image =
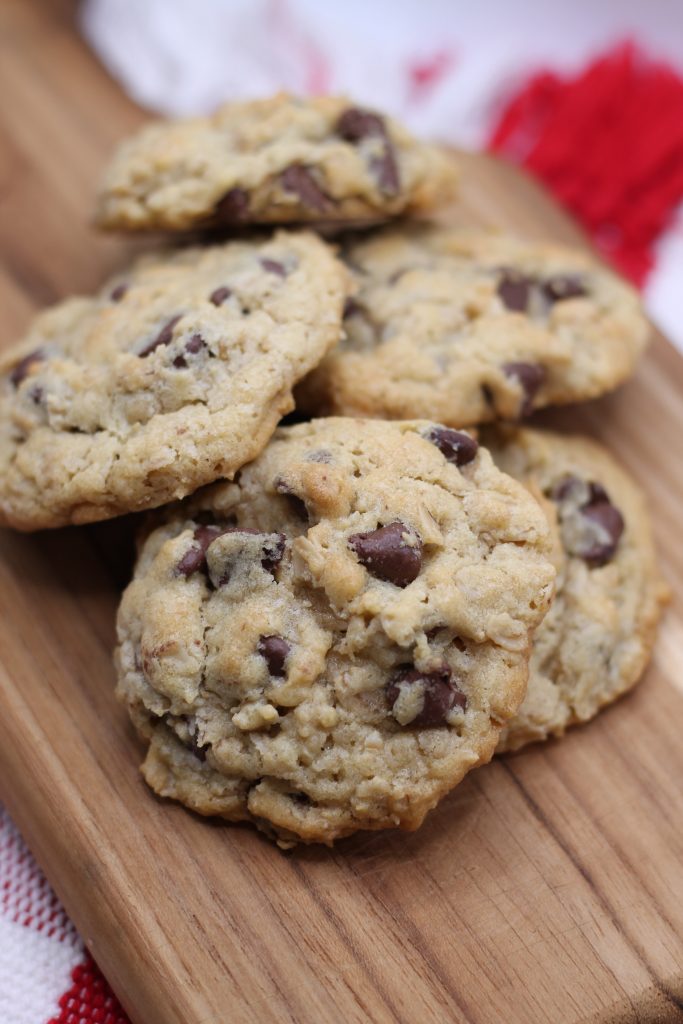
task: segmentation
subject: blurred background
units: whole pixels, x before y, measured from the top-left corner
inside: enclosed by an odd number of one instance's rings
[[[402,117],[417,134],[472,148],[493,150],[529,167],[583,223],[605,256],[643,289],[652,316],[683,348],[683,211],[683,3],[679,0],[579,0],[554,4],[543,0],[326,0],[84,0],[79,17],[82,32],[105,66],[139,104],[163,115],[207,112],[226,99],[265,95],[282,88],[301,94],[339,92]]]

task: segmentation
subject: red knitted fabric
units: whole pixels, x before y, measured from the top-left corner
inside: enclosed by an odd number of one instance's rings
[[[585,226],[599,248],[631,279],[641,285],[653,263],[653,246],[683,198],[683,80],[667,65],[650,60],[632,44],[624,44],[602,56],[572,78],[548,72],[538,73],[509,101],[490,136],[488,147],[524,164],[545,183]]]
[[[78,965],[72,972],[73,985],[59,1000],[60,1014],[52,1019],[47,1024],[129,1024],[129,1020],[94,962],[89,958],[83,963]]]

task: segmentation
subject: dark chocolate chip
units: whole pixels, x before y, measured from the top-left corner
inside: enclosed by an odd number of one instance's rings
[[[128,290],[129,285],[125,283],[121,283],[115,287],[110,294],[110,298],[112,302],[117,302],[121,301],[126,294]]]
[[[172,341],[174,328],[181,319],[183,314],[178,314],[169,320],[161,329],[155,339],[148,343],[137,355],[141,358],[145,358],[151,354],[156,348],[167,345]]]
[[[437,726],[443,723],[447,714],[455,707],[465,708],[467,703],[466,697],[456,686],[449,668],[445,667],[440,671],[425,673],[406,665],[394,675],[386,687],[386,693],[392,712],[401,692],[401,686],[423,683],[424,693],[423,707],[407,725],[426,726]]]
[[[307,522],[309,521],[309,515],[307,507],[304,500],[294,493],[294,492],[286,481],[279,477],[274,482],[276,492],[286,498],[289,506],[294,516]]]
[[[418,577],[422,563],[422,543],[417,534],[401,522],[397,521],[372,531],[353,535],[348,538],[348,544],[355,552],[361,564],[365,566],[372,575],[401,587],[405,587]],[[407,533],[412,539],[412,545],[405,542],[404,537]]]
[[[347,108],[340,116],[336,125],[336,132],[347,141],[356,142],[370,136],[386,136],[385,123],[381,116],[360,108]]]
[[[506,308],[512,311],[527,312],[533,283],[532,279],[517,271],[510,269],[504,269],[497,287],[497,292]]]
[[[42,387],[35,385],[30,390],[28,394],[31,400],[34,404],[39,405],[42,403],[44,396],[44,391]]]
[[[385,139],[382,154],[371,159],[370,166],[377,179],[380,190],[387,195],[396,195],[400,189],[400,179],[394,149],[389,139]]]
[[[192,354],[197,354],[207,345],[199,333],[193,335],[185,344],[185,352]],[[174,368],[183,368],[187,367],[187,362],[183,354],[179,354],[173,361]]]
[[[249,195],[246,190],[236,187],[227,192],[216,205],[214,212],[214,218],[218,223],[229,225],[247,222],[249,214]]]
[[[45,360],[46,356],[42,349],[37,349],[26,356],[14,367],[9,376],[11,383],[17,388],[29,374],[32,367],[36,364]]]
[[[624,520],[622,514],[612,503],[603,487],[598,484],[590,484],[590,501],[581,508],[581,514],[596,528],[589,531],[585,544],[578,553],[587,562],[596,567],[600,567],[610,561],[615,553],[624,528]]]
[[[262,560],[262,566],[265,570],[274,574],[275,570],[279,565],[282,559],[284,553],[286,542],[286,538],[285,534],[279,533],[275,535],[277,539],[272,543],[268,540],[269,548],[264,546],[264,556]]]
[[[615,553],[624,528],[623,516],[611,501],[607,492],[601,484],[594,482],[585,482],[574,476],[568,475],[555,485],[551,494],[553,500],[560,504],[560,519],[570,527],[564,535],[568,553],[581,558],[593,567],[599,567],[609,562]]]
[[[257,648],[258,653],[264,657],[270,673],[273,677],[282,677],[286,675],[285,665],[286,659],[291,649],[291,645],[282,637],[277,635],[261,635],[258,641]]]
[[[596,502],[609,502],[609,496],[602,484],[595,482],[589,482],[588,486],[589,492],[589,504]]]
[[[528,416],[533,410],[533,400],[546,377],[545,367],[536,364],[521,362],[510,362],[503,365],[505,374],[518,380],[522,388],[524,395],[520,411],[520,416]]]
[[[296,194],[304,205],[318,212],[326,212],[333,208],[333,204],[329,197],[319,186],[309,169],[299,164],[291,164],[281,175],[280,180],[285,190]]]
[[[288,792],[288,796],[291,801],[302,806],[307,806],[311,805],[313,801],[311,799],[307,794],[300,791]]]
[[[187,746],[200,761],[204,762],[206,759],[206,750],[210,748],[210,743],[199,744],[198,739],[198,728],[195,723],[194,728],[188,727],[188,739]]]
[[[560,480],[553,488],[551,494],[552,501],[561,502],[567,498],[574,489],[581,486],[581,481],[576,477],[571,475],[567,475]]]
[[[216,306],[220,306],[231,296],[232,292],[230,288],[226,286],[222,286],[215,289],[211,294],[208,300]]]
[[[262,268],[267,271],[283,278],[287,277],[287,270],[283,264],[270,258],[262,258],[260,261]]]
[[[442,453],[448,461],[453,463],[457,466],[465,465],[474,459],[478,450],[478,442],[467,434],[444,427],[434,427],[429,431],[428,438]]]
[[[582,297],[588,294],[584,279],[577,275],[570,275],[556,275],[543,282],[542,289],[544,295],[547,300],[552,303],[578,297]]]
[[[362,312],[362,307],[352,298],[347,298],[344,305],[343,314],[344,319]]]
[[[396,194],[400,187],[399,174],[393,146],[388,136],[383,118],[376,114],[359,108],[347,108],[337,120],[336,132],[347,141],[355,143],[369,137],[377,137],[383,140],[382,153],[371,158],[370,166],[382,191],[391,195]]]
[[[204,567],[206,563],[206,553],[211,543],[220,536],[235,529],[234,527],[224,527],[217,525],[200,525],[195,528],[192,546],[188,550],[177,566],[176,572],[187,577]]]
[[[201,335],[197,333],[190,338],[185,347],[188,352],[192,354],[196,354],[207,345]]]

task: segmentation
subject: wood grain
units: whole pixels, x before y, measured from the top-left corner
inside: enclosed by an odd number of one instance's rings
[[[114,699],[110,654],[118,592],[130,566],[130,521],[28,537],[0,534],[0,793],[135,1024],[215,1024],[251,1022],[455,1022],[459,1024],[672,1023],[683,1019],[683,681],[683,542],[680,529],[683,483],[679,446],[683,430],[683,359],[659,337],[631,383],[609,398],[545,418],[603,437],[649,491],[661,550],[676,595],[644,685],[596,721],[564,739],[499,761],[470,775],[415,834],[361,834],[330,851],[307,848],[284,856],[247,827],[214,825],[152,797],[138,775],[139,747]],[[71,5],[5,0],[0,8],[2,110],[0,114],[0,335],[6,345],[24,329],[33,310],[70,292],[90,289],[127,256],[128,244],[95,238],[87,224],[94,183],[112,144],[144,119],[89,55],[73,30]],[[469,223],[501,224],[530,236],[576,239],[576,230],[536,186],[512,169],[484,157],[465,158],[464,197],[452,218]]]

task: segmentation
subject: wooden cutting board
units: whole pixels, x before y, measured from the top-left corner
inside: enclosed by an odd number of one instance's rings
[[[558,416],[561,423],[602,437],[649,491],[661,552],[676,595],[643,686],[591,724],[556,742],[499,761],[470,775],[415,834],[361,834],[330,850],[310,848],[284,855],[249,828],[212,824],[151,796],[137,772],[141,750],[113,696],[112,645],[119,588],[129,572],[131,521],[32,536],[0,534],[0,798],[4,800],[135,1024],[218,1024],[252,1022],[455,1022],[459,1024],[576,1024],[583,1022],[669,1024],[683,1020],[683,572],[681,439],[683,435],[683,358],[658,337],[633,380],[616,395]],[[96,64],[72,29],[70,4],[5,0],[0,10],[2,107],[0,113],[0,333],[5,345],[21,333],[34,309],[73,291],[90,289],[124,258],[126,245],[94,238],[87,224],[95,180],[114,141],[144,119]],[[468,223],[500,224],[531,237],[577,240],[577,231],[538,188],[511,168],[481,156],[464,159],[463,200],[451,218]]]

